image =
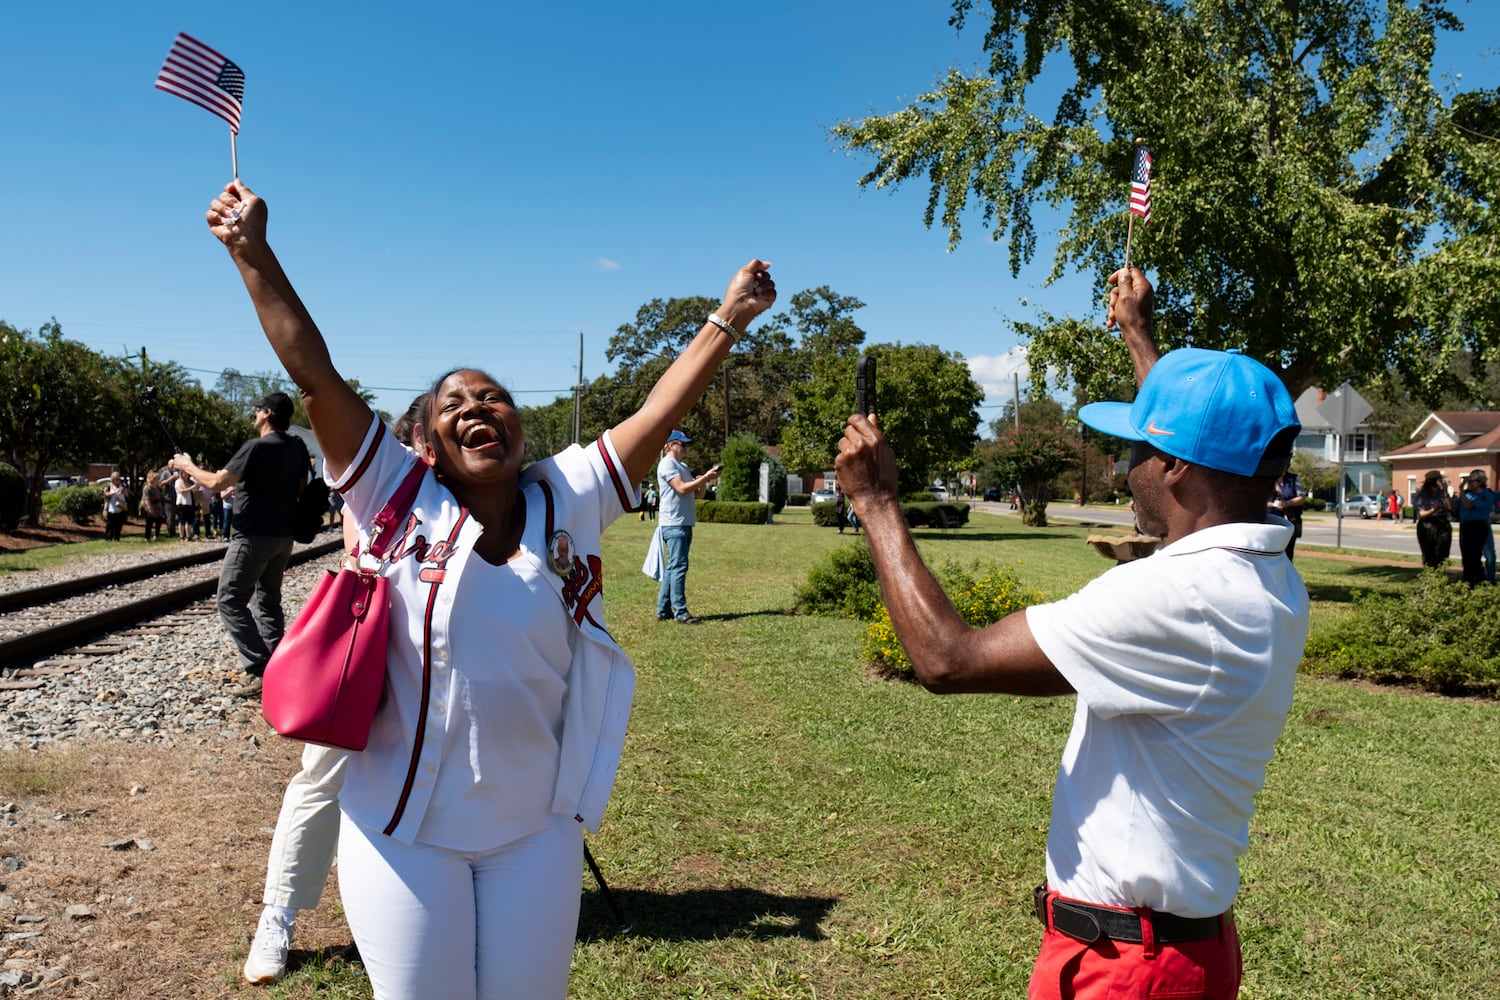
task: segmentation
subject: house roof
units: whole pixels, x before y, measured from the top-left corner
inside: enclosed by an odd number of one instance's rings
[[[1380,455],[1382,461],[1420,457],[1440,460],[1447,456],[1458,457],[1486,453],[1500,453],[1500,412],[1452,411],[1432,412],[1421,422],[1411,436],[1411,443]],[[1428,443],[1434,435],[1444,431],[1458,443],[1433,446]]]

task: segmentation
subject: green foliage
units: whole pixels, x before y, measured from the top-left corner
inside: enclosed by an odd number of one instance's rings
[[[571,396],[557,397],[552,403],[539,406],[520,406],[519,411],[528,454],[534,458],[548,457],[564,450],[573,442],[574,402]]]
[[[47,491],[47,506],[76,523],[81,525],[91,523],[94,517],[103,513],[105,500],[103,489],[98,486],[90,485],[86,486],[64,487],[59,489]]]
[[[787,482],[787,472],[780,459],[767,452],[766,460],[769,465],[770,502],[775,513],[781,513],[787,505],[789,493]]]
[[[1303,489],[1310,493],[1330,489],[1337,486],[1340,474],[1338,465],[1324,460],[1321,456],[1309,451],[1300,449],[1294,452],[1290,465],[1290,471],[1297,475]]]
[[[1427,569],[1407,591],[1397,596],[1358,594],[1351,613],[1335,627],[1309,639],[1303,667],[1307,672],[1362,678],[1385,683],[1410,683],[1447,694],[1483,693],[1493,696],[1500,692],[1500,588],[1485,586],[1470,588],[1452,582],[1445,573]]]
[[[700,523],[715,523],[761,525],[771,523],[771,504],[756,502],[704,500],[697,502],[697,518]]]
[[[934,502],[930,501],[915,503],[902,503],[901,508],[907,524],[912,527],[931,527],[945,529],[961,527],[968,523],[970,509],[967,504],[950,502]]]
[[[804,584],[796,589],[794,606],[798,613],[871,620],[881,608],[879,586],[872,557],[866,543],[862,540],[831,550],[809,570]]]
[[[955,27],[975,14],[989,71],[969,76],[956,69],[904,109],[837,125],[831,133],[844,148],[874,158],[860,186],[925,185],[924,225],[942,224],[955,246],[970,208],[1008,246],[1013,274],[1037,251],[1034,205],[1069,207],[1051,276],[1073,268],[1093,272],[1102,296],[1105,277],[1119,266],[1127,217],[1124,204],[1136,136],[1149,143],[1154,157],[1152,225],[1135,227],[1131,262],[1155,273],[1164,346],[1238,347],[1278,369],[1294,396],[1311,384],[1361,383],[1394,365],[1417,397],[1427,398],[1459,349],[1494,351],[1500,338],[1500,266],[1494,204],[1500,181],[1500,93],[1439,92],[1438,33],[1462,28],[1443,0],[1226,5],[1218,0],[1009,0],[987,4],[953,0]],[[1086,385],[1090,399],[1126,398],[1112,390],[1133,384],[1122,348],[1098,324],[1099,308],[1082,338],[1076,321],[1046,316],[1022,329],[1035,382],[1051,368]],[[1066,75],[1055,108],[1037,107],[1037,90],[1054,90],[1056,68]]]
[[[730,437],[720,454],[719,461],[722,467],[716,495],[718,500],[737,501],[759,501],[760,466],[766,457],[766,452],[754,436],[747,434],[735,434]]]
[[[935,575],[959,615],[973,628],[982,628],[1008,615],[1045,599],[1043,595],[1022,585],[1012,568],[992,564],[984,568],[977,563],[967,568],[947,561],[936,569]],[[870,619],[862,640],[862,651],[867,661],[894,674],[911,675],[912,664],[894,629],[888,611],[882,603]]]
[[[994,468],[1001,482],[1018,484],[1021,495],[1021,520],[1028,526],[1046,526],[1046,502],[1054,491],[1056,478],[1078,467],[1079,447],[1076,435],[1059,423],[1022,423],[1019,428],[1010,428],[999,437],[993,453]]]
[[[838,521],[835,501],[823,501],[812,504],[811,509],[814,525],[821,527],[837,527]]]
[[[790,493],[787,500],[787,505],[792,506],[808,506],[811,499],[811,493]]]
[[[24,508],[26,496],[25,479],[17,469],[8,463],[0,462],[0,533],[11,533],[18,527]]]
[[[944,473],[968,458],[977,440],[978,419],[975,410],[984,397],[961,354],[926,345],[881,344],[868,347],[866,352],[877,358],[879,375],[877,412],[880,425],[895,454],[902,483],[926,484],[935,473]],[[838,442],[855,405],[855,351],[843,353],[826,352],[814,358],[810,379],[792,390],[793,418],[782,438],[783,453],[792,469],[832,469]]]

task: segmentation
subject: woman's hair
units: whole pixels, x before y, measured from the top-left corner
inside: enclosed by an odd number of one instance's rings
[[[414,427],[421,419],[425,419],[425,412],[431,396],[431,392],[424,392],[413,399],[407,409],[392,427],[392,433],[401,443],[409,447],[413,447],[412,437]]]

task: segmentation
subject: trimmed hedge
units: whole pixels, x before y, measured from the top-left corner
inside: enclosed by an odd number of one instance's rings
[[[787,500],[787,505],[792,506],[808,506],[811,499],[811,493],[790,493]]]
[[[0,533],[10,533],[16,529],[24,512],[26,496],[26,486],[25,479],[19,471],[8,463],[0,462]]]
[[[696,503],[697,521],[703,522],[742,524],[766,524],[771,522],[772,505],[766,503],[738,501],[711,501],[703,500]]]
[[[914,503],[902,502],[901,507],[906,524],[911,527],[933,527],[944,529],[961,527],[967,524],[971,508],[965,503],[924,501]],[[831,501],[814,504],[811,509],[815,526],[837,527],[836,503]]]
[[[91,485],[87,486],[66,487],[44,491],[43,496],[43,510],[65,516],[77,524],[84,525],[91,523],[93,517],[102,514],[104,510],[104,492],[102,487]]]

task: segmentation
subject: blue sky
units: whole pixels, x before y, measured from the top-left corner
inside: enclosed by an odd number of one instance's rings
[[[231,263],[202,223],[208,201],[230,176],[228,129],[217,117],[151,86],[173,37],[185,30],[238,62],[248,77],[238,159],[243,180],[270,202],[272,242],[324,333],[340,371],[377,389],[377,405],[397,413],[435,375],[457,364],[481,365],[506,381],[523,404],[544,404],[574,384],[581,331],[586,379],[604,374],[607,337],[649,298],[721,293],[732,271],[754,255],[769,259],[783,295],[824,284],[867,303],[855,316],[872,342],[934,343],[965,355],[990,396],[981,416],[997,416],[1018,357],[1007,320],[1033,318],[1039,305],[1056,314],[1099,315],[1088,281],[1074,277],[1045,288],[1051,245],[1016,280],[975,213],[958,250],[947,253],[945,232],[921,227],[925,187],[863,192],[855,184],[869,162],[837,152],[826,133],[838,121],[902,108],[952,66],[979,66],[981,31],[952,32],[947,0],[771,0],[754,6],[663,1],[649,4],[270,3],[94,3],[12,4],[0,44],[8,84],[0,90],[0,123],[8,150],[0,165],[0,318],[31,331],[55,315],[67,335],[104,352],[179,362],[210,386],[220,370],[279,371]],[[1497,15],[1478,5],[1457,5],[1471,30],[1440,40],[1439,69],[1463,71],[1465,86],[1500,86]]]

